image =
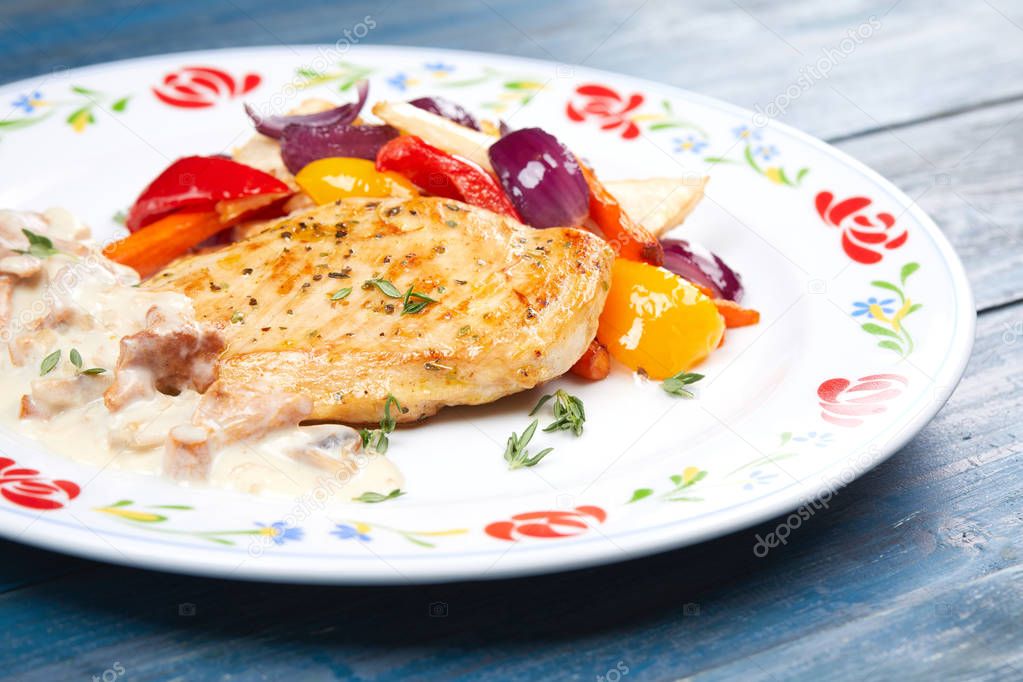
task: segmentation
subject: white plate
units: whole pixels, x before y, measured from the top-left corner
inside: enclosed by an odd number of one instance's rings
[[[159,569],[238,578],[335,583],[391,583],[496,578],[619,561],[715,537],[800,507],[773,535],[750,539],[751,552],[764,553],[822,506],[807,501],[825,496],[898,450],[938,412],[961,376],[971,349],[975,315],[963,267],[936,226],[908,197],[873,172],[827,145],[778,123],[758,121],[747,111],[668,86],[604,72],[535,61],[446,50],[340,46],[242,49],[167,55],[55,73],[0,87],[0,102],[14,107],[0,128],[0,206],[27,209],[64,205],[84,217],[101,237],[120,229],[112,216],[128,206],[142,186],[177,156],[222,152],[246,140],[252,129],[240,107],[244,100],[285,110],[308,95],[350,100],[339,88],[365,75],[371,79],[371,100],[441,94],[486,117],[502,117],[514,127],[542,125],[612,178],[706,172],[712,175],[707,197],[687,222],[683,233],[720,254],[744,275],[748,305],[762,311],[761,325],[728,332],[726,344],[699,370],[706,375],[695,400],[678,400],[618,368],[608,380],[589,385],[569,377],[487,407],[448,409],[422,427],[395,432],[389,454],[406,473],[408,495],[383,504],[324,507],[324,489],[301,499],[260,499],[77,464],[11,432],[0,432],[0,533],[10,539],[91,558]],[[564,385],[584,400],[589,419],[583,437],[545,433],[535,441],[556,450],[536,468],[508,473],[501,457],[506,436],[528,424],[526,413],[543,392]],[[904,295],[917,309],[895,323]],[[865,302],[879,301],[881,319],[871,319]],[[313,83],[300,74],[321,73]]]

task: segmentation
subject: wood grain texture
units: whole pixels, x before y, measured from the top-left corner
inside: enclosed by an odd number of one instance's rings
[[[318,588],[229,583],[105,566],[0,542],[0,679],[88,679],[121,664],[125,680],[204,679],[509,679],[597,679],[621,663],[630,671],[623,679],[928,679],[1023,679],[1023,492],[1018,482],[1023,463],[1019,432],[1023,401],[1023,312],[1023,168],[1018,160],[1023,146],[1023,9],[1008,0],[964,3],[947,0],[843,0],[776,3],[769,0],[523,3],[475,0],[277,3],[185,0],[153,6],[130,0],[12,0],[0,6],[0,81],[115,58],[217,46],[333,41],[342,29],[370,14],[378,21],[371,42],[488,50],[607,68],[686,87],[748,106],[771,102],[828,48],[839,49],[846,32],[877,16],[881,27],[792,102],[780,119],[826,138],[893,180],[935,218],[964,259],[981,311],[977,345],[965,378],[945,409],[900,453],[844,490],[764,560],[752,555],[755,536],[773,530],[778,520],[701,545],[617,566],[521,580],[403,588]],[[433,601],[448,603],[448,618],[427,616]],[[196,615],[179,615],[181,604],[195,604]]]

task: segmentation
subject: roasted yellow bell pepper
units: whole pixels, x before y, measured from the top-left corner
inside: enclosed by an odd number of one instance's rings
[[[726,327],[713,301],[688,281],[666,270],[645,263],[618,258],[613,265],[612,282],[607,300],[599,321],[597,337],[615,359],[636,371],[641,370],[654,379],[663,379],[691,368],[703,360],[719,345]]]
[[[306,165],[295,177],[296,184],[319,205],[327,204],[341,199],[353,197],[408,197],[417,195],[418,191],[412,183],[398,173],[377,171],[373,161],[356,158],[331,157],[317,160]]]

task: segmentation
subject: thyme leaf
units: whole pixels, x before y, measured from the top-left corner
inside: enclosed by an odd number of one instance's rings
[[[354,501],[366,503],[378,503],[397,498],[407,494],[399,489],[395,489],[386,494],[383,494],[375,492],[366,492],[359,496],[351,499]]]
[[[61,356],[61,350],[59,349],[52,352],[43,359],[40,366],[40,376],[44,376],[50,373],[55,368],[59,361]]]
[[[22,232],[28,240],[30,247],[26,250],[19,250],[18,253],[26,254],[45,259],[59,252],[48,237],[34,233],[27,229],[22,228]]]
[[[664,391],[677,397],[688,398],[693,398],[694,394],[685,387],[703,379],[704,375],[696,373],[681,372],[662,381],[662,387]]]
[[[403,298],[403,295],[391,281],[380,278],[373,278],[365,281],[364,285],[374,286],[380,290],[385,295],[391,298]]]
[[[346,287],[339,290],[330,296],[330,300],[335,301],[341,300],[348,297],[352,291],[352,287]]]

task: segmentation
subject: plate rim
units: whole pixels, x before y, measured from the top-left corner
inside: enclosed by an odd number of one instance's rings
[[[651,527],[632,529],[631,534],[643,538],[641,546],[622,557],[595,548],[600,538],[613,543],[614,534],[535,547],[535,551],[546,551],[545,561],[522,565],[510,562],[482,572],[473,564],[460,569],[456,562],[434,553],[402,557],[401,561],[424,560],[434,565],[412,571],[339,573],[324,555],[320,565],[299,565],[302,555],[268,554],[242,570],[234,566],[238,551],[211,552],[216,547],[190,547],[191,552],[178,554],[166,543],[156,543],[170,548],[168,553],[144,552],[145,537],[126,537],[126,553],[101,539],[86,542],[87,535],[66,534],[57,519],[49,519],[44,526],[55,529],[25,537],[7,527],[8,514],[0,514],[0,535],[9,540],[65,554],[122,565],[201,576],[274,582],[353,585],[427,583],[495,579],[560,572],[593,566],[613,564],[676,549],[749,528],[817,499],[824,483],[837,489],[828,475],[856,454],[850,450],[826,467],[798,481],[757,498],[706,513],[715,517],[681,535],[678,529],[691,525],[700,515],[686,517]],[[950,242],[934,220],[901,189],[862,162],[825,141],[772,118],[769,127],[795,139],[857,173],[902,206],[924,230],[950,274],[953,308],[961,319],[951,334],[945,361],[936,373],[932,403],[905,419],[901,415],[879,430],[881,434],[893,429],[897,432],[869,457],[859,457],[850,483],[898,452],[931,421],[944,406],[962,378],[971,357],[976,325],[975,302],[965,269]],[[283,45],[259,45],[170,52],[93,63],[60,71],[65,74],[98,71],[171,59],[212,59],[226,55],[243,58],[248,53],[262,55],[278,51],[334,47],[328,43],[298,43]],[[583,75],[626,80],[655,92],[674,91],[675,96],[742,117],[753,117],[752,110],[685,88],[632,75],[585,66],[573,65]],[[351,54],[386,52],[439,55],[449,54],[484,62],[497,59],[538,68],[556,67],[560,62],[506,54],[448,48],[381,44],[358,45],[351,48]],[[39,81],[40,74],[1,84],[0,88],[9,89]],[[513,554],[520,543],[513,543],[502,552],[500,548],[486,554],[500,557]],[[14,515],[39,519],[42,514],[3,507]],[[354,557],[328,557],[339,565]]]

